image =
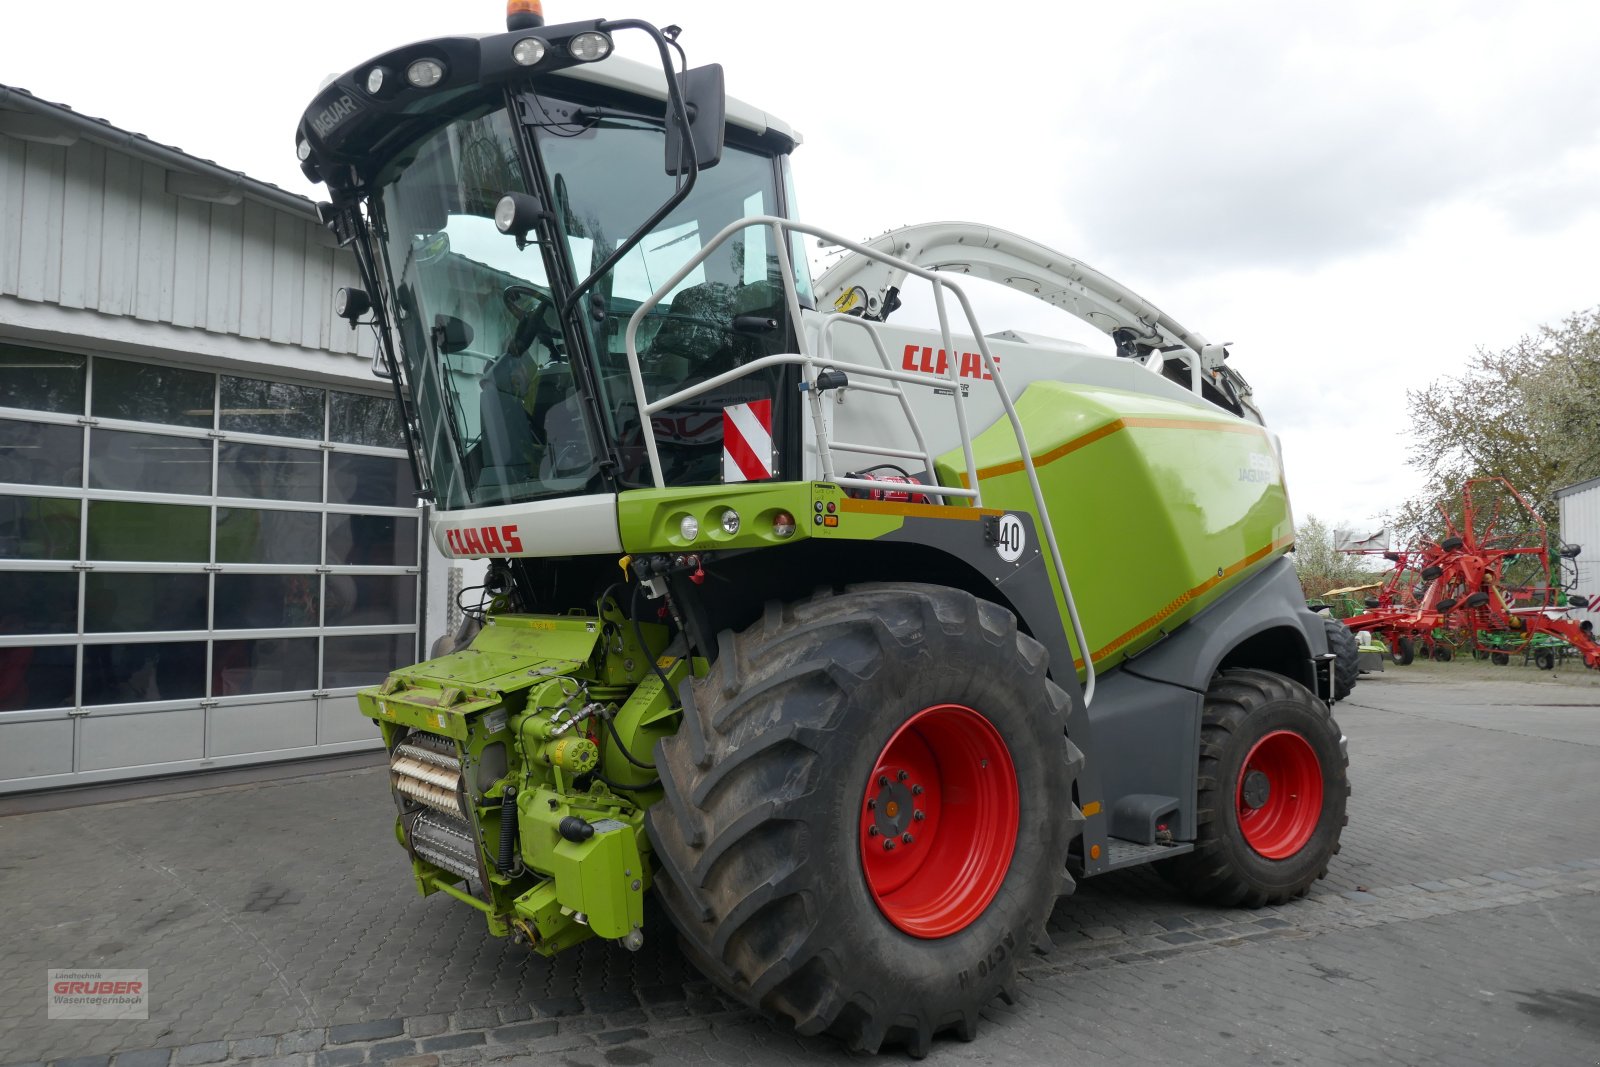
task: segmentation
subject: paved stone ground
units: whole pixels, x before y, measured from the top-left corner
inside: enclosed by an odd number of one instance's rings
[[[1336,713],[1350,739],[1354,792],[1342,855],[1308,900],[1257,912],[1197,907],[1174,896],[1147,870],[1091,879],[1057,907],[1049,928],[1057,949],[1026,960],[1015,1005],[994,1004],[977,1043],[939,1042],[929,1061],[998,1063],[1600,1063],[1600,679],[1587,674],[1427,664],[1367,679]],[[661,920],[638,955],[594,943],[551,961],[487,936],[475,914],[446,900],[415,898],[389,827],[392,810],[381,770],[362,770],[0,819],[0,909],[7,933],[0,962],[0,1064],[42,1061],[91,1067],[173,1067],[209,1063],[328,1065],[386,1062],[412,1067],[493,1061],[567,1064],[838,1062],[847,1056],[833,1041],[802,1039],[724,1000],[678,956]],[[147,967],[152,983],[149,1021],[46,1021],[43,974],[46,967]]]

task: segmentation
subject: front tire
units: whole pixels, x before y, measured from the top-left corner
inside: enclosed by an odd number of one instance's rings
[[[1394,642],[1392,657],[1397,666],[1406,666],[1412,664],[1415,658],[1415,645],[1410,637],[1399,637]]]
[[[1315,881],[1325,876],[1345,825],[1348,795],[1347,760],[1340,748],[1340,731],[1323,703],[1302,685],[1274,673],[1252,670],[1230,670],[1218,675],[1207,693],[1203,721],[1198,784],[1198,831],[1194,851],[1156,864],[1156,869],[1170,882],[1199,900],[1226,906],[1258,907],[1304,896]]]
[[[971,1039],[980,1009],[1012,987],[1019,956],[1036,942],[1057,897],[1073,888],[1064,863],[1082,821],[1071,792],[1082,758],[1064,734],[1068,697],[1047,678],[1044,648],[1018,631],[1012,614],[960,591],[916,585],[870,585],[789,605],[770,604],[763,619],[739,634],[724,631],[713,671],[684,689],[684,726],[656,749],[664,796],[647,818],[660,869],[656,886],[692,960],[716,983],[745,1004],[791,1021],[802,1035],[829,1031],[867,1053],[898,1043],[920,1057],[942,1030]]]

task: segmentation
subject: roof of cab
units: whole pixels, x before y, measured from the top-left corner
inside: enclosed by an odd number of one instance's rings
[[[632,92],[660,102],[666,99],[666,82],[660,68],[620,56],[614,55],[602,61],[566,68],[554,76],[583,81],[609,88]],[[799,145],[803,138],[782,120],[730,95],[727,99],[727,123],[761,134],[773,132]]]

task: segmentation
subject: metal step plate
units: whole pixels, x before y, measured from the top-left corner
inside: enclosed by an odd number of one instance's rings
[[[1183,842],[1170,845],[1148,845],[1111,838],[1106,845],[1103,871],[1134,866],[1193,851],[1193,843]]]

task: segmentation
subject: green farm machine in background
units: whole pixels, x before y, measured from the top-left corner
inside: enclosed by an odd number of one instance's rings
[[[1335,697],[1340,700],[1351,691],[1359,675],[1383,671],[1383,660],[1391,651],[1368,632],[1355,633],[1343,625],[1342,620],[1365,611],[1365,601],[1359,594],[1374,592],[1382,586],[1381,581],[1329,590],[1307,604],[1312,610],[1323,616],[1330,648],[1338,657],[1335,666]]]
[[[307,110],[296,139],[305,174],[330,190],[321,217],[359,263],[365,287],[338,294],[339,313],[377,332],[377,374],[392,380],[440,551],[489,561],[482,601],[435,659],[398,669],[359,699],[389,748],[397,836],[422,894],[446,894],[543,954],[598,936],[637,949],[647,935],[644,895],[655,892],[691,960],[740,1001],[866,1050],[901,1044],[920,1056],[941,1031],[967,1038],[1076,879],[1146,863],[1198,899],[1257,907],[1304,895],[1337,850],[1348,794],[1344,745],[1328,703],[1349,684],[1285,557],[1294,536],[1278,448],[1225,352],[1092,268],[1009,232],[960,223],[906,228],[859,245],[796,220],[789,157],[800,139],[775,117],[725,96],[720,66],[684,67],[678,32],[631,19],[544,25],[533,4],[515,0],[506,33],[433,39],[387,52],[330,81]],[[1029,292],[1105,331],[1109,352],[1018,333],[984,334],[959,278],[970,274]],[[846,255],[813,280],[801,246],[820,237]],[[624,35],[647,46],[653,66],[612,55]]]

